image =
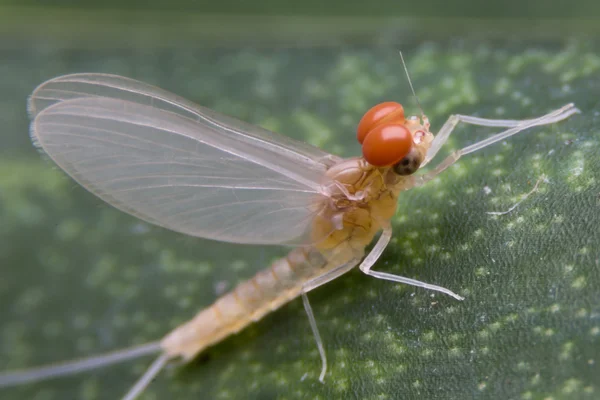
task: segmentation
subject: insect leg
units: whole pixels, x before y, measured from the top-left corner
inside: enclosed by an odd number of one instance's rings
[[[409,278],[378,271],[371,270],[372,267],[387,246],[391,238],[392,232],[391,225],[383,228],[384,229],[376,244],[360,265],[359,268],[362,272],[370,276],[377,278],[406,284],[440,292],[447,294],[459,300],[463,300],[464,298],[448,289],[436,285],[430,284]]]
[[[420,186],[434,178],[458,160],[462,156],[474,152],[497,142],[505,139],[531,127],[553,123],[564,119],[576,113],[580,112],[572,103],[557,110],[538,118],[525,121],[512,128],[506,130],[480,141],[452,153],[432,170],[422,175],[415,177],[414,186]],[[430,159],[428,152],[427,159]],[[447,132],[446,137],[450,134]]]
[[[134,385],[123,398],[123,400],[133,400],[137,398],[147,387],[155,376],[159,373],[169,360],[169,355],[163,353],[154,361],[144,374]]]
[[[471,152],[500,140],[513,135],[529,127],[550,124],[560,121],[580,111],[571,103],[557,110],[538,118],[523,120],[503,120],[487,119],[462,115],[451,115],[439,131],[432,143],[425,159],[421,165],[422,168],[434,158],[455,128],[460,122],[467,124],[479,126],[515,128],[515,130],[501,137],[496,140],[490,141],[485,140],[479,143],[486,142],[481,146],[468,152]],[[511,131],[509,130],[502,133]],[[491,138],[498,136],[496,135]]]
[[[319,381],[324,382],[324,378],[327,368],[327,360],[323,344],[310,303],[307,296],[308,292],[338,277],[347,272],[357,265],[360,260],[359,259],[355,259],[347,263],[305,283],[302,288],[302,296],[303,304],[309,320],[310,326],[314,336],[322,362],[322,369],[319,377]]]

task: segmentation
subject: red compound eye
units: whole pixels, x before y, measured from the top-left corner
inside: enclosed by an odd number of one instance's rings
[[[361,119],[358,125],[357,132],[357,140],[362,144],[369,131],[373,129],[379,124],[387,122],[393,122],[401,124],[405,123],[404,109],[401,104],[394,102],[385,102],[377,105],[368,110]]]
[[[395,164],[404,158],[410,151],[412,147],[413,141],[411,133],[403,124],[387,124],[379,125],[369,132],[362,145],[363,156],[368,163],[377,167],[390,166]]]
[[[395,164],[404,158],[410,151],[413,145],[413,139],[411,133],[404,125],[405,120],[403,107],[400,104],[392,102],[388,102],[379,104],[367,111],[359,123],[357,131],[357,136],[358,140],[362,145],[363,156],[368,163],[378,167],[389,166]]]

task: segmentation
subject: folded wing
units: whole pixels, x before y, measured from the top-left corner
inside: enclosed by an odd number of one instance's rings
[[[34,143],[83,186],[113,206],[151,223],[194,236],[230,242],[254,244],[306,244],[315,239],[307,235],[314,217],[327,203],[325,170],[339,159],[317,148],[219,114],[154,87],[129,79],[110,75],[78,74],[57,78],[41,85],[31,96],[29,108],[33,119],[31,133]]]

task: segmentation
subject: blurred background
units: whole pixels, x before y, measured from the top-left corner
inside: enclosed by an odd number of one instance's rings
[[[367,278],[355,271],[310,294],[331,366],[324,386],[317,381],[321,362],[300,301],[294,301],[243,332],[208,350],[189,366],[170,368],[160,375],[144,395],[144,399],[313,399],[353,398],[360,399],[506,399],[594,399],[599,397],[600,327],[600,187],[599,183],[600,3],[595,1],[381,1],[191,1],[13,1],[0,2],[0,337],[0,371],[77,358],[155,340],[212,302],[216,297],[284,253],[286,249],[232,245],[191,238],[156,228],[116,211],[68,179],[30,145],[26,98],[38,84],[59,75],[83,71],[119,74],[154,84],[208,107],[345,156],[360,154],[354,139],[356,123],[368,108],[382,101],[401,101],[409,113],[418,113],[397,52],[402,49],[418,95],[435,131],[453,112],[492,118],[528,118],[573,102],[584,112],[562,123],[533,130],[468,157],[431,184],[403,195],[394,225],[395,238],[375,267],[447,287],[467,297],[464,303],[417,289]],[[107,399],[122,396],[151,362],[140,360],[64,379],[0,390],[1,399]],[[489,135],[493,131],[463,127],[449,141],[448,152]],[[543,176],[541,188],[510,214],[492,217],[485,212],[507,210]]]

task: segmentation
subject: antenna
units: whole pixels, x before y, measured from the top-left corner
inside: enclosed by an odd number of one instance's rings
[[[421,112],[422,118],[426,117],[425,116],[423,109],[419,100],[416,94],[413,86],[411,80],[408,70],[401,51],[399,51],[400,56],[408,81],[410,87],[414,97]]]

